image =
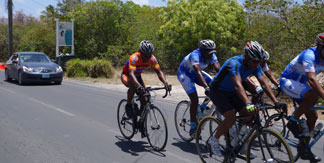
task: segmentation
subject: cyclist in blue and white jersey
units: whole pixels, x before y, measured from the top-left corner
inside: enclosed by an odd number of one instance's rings
[[[305,50],[292,60],[282,73],[280,80],[280,87],[283,92],[294,99],[295,99],[299,106],[294,115],[290,117],[287,126],[293,133],[295,137],[299,137],[302,130],[298,125],[300,116],[305,115],[307,119],[307,124],[309,131],[313,130],[318,117],[317,112],[309,110],[309,108],[313,107],[317,102],[320,96],[324,100],[324,90],[321,85],[315,76],[324,70],[324,32],[317,35],[315,40],[316,46]],[[298,151],[302,159],[312,160],[310,161],[317,162],[321,160],[320,158],[314,155],[308,147],[308,145],[310,138],[308,137],[306,142],[300,140]]]
[[[236,112],[238,112],[242,115],[251,114],[256,114],[255,108],[248,97],[243,86],[243,83],[248,76],[253,75],[257,78],[262,87],[265,92],[275,104],[275,106],[281,106],[286,104],[278,102],[273,93],[268,83],[264,77],[263,73],[259,64],[264,58],[264,49],[257,41],[251,41],[247,42],[244,48],[245,54],[240,56],[235,56],[229,59],[224,63],[219,71],[210,84],[210,98],[216,106],[218,110],[225,118],[219,126],[215,134],[209,141],[212,148],[213,153],[218,156],[222,156],[219,144],[219,138],[225,133],[232,127],[236,120]],[[246,148],[243,148],[241,153],[245,153]],[[251,153],[252,157],[257,157],[252,153]]]
[[[197,125],[196,123],[196,119],[198,103],[198,97],[195,85],[196,84],[205,88],[205,93],[207,93],[208,95],[209,89],[208,85],[213,78],[207,73],[203,71],[209,64],[212,64],[217,73],[219,71],[220,65],[216,56],[216,45],[214,41],[210,40],[201,40],[199,48],[195,50],[186,56],[181,63],[178,69],[177,74],[178,79],[189,97],[191,102],[190,107],[190,129],[189,133],[191,137],[194,137],[195,130]]]

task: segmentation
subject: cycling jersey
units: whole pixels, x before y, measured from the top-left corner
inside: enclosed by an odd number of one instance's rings
[[[204,69],[210,64],[212,64],[218,62],[218,60],[214,52],[210,60],[203,59],[203,57],[199,48],[198,48],[186,56],[181,63],[178,69],[177,74],[178,79],[185,90],[187,94],[192,94],[190,93],[196,92],[195,83],[201,86],[203,85],[200,83],[193,67],[193,65],[199,64],[202,70]],[[210,75],[206,72],[202,71],[202,74],[207,84],[209,84],[212,79]]]
[[[263,76],[263,72],[259,64],[256,69],[252,70],[253,69],[248,69],[243,63],[244,54],[240,56],[235,56],[228,59],[225,62],[222,66],[220,70],[216,75],[211,82],[210,86],[213,87],[217,87],[219,90],[227,92],[233,92],[235,91],[234,84],[231,78],[238,75],[241,76],[242,82],[245,81],[246,78],[252,74],[258,78],[258,77]]]
[[[312,47],[312,48],[307,49],[301,53],[291,61],[282,73],[282,77],[287,78],[285,79],[290,79],[301,82],[302,83],[306,83],[307,79],[306,72],[314,72],[318,74],[324,70],[324,61],[320,62],[320,57],[318,51],[316,47]]]
[[[269,68],[266,62],[263,67],[261,67],[263,72],[265,72],[269,70]]]
[[[155,56],[153,54],[151,57],[147,62],[143,62],[142,57],[141,59],[141,54],[140,52],[136,52],[132,54],[126,62],[124,66],[123,67],[123,72],[124,74],[128,74],[129,72],[129,70],[135,70],[135,75],[140,75],[143,71],[144,69],[151,65],[153,69],[157,69],[160,68],[160,67]]]
[[[309,90],[311,89],[307,83],[308,79],[307,78],[306,72],[314,72],[318,74],[324,70],[324,61],[320,62],[320,57],[318,51],[316,47],[311,47],[313,48],[306,49],[291,61],[282,73],[282,75],[280,79],[280,87],[283,92],[294,99],[299,103],[303,101],[305,93]]]

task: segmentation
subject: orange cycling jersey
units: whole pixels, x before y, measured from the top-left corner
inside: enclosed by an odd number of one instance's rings
[[[157,69],[160,68],[160,67],[155,56],[153,54],[151,57],[147,62],[143,62],[142,58],[141,57],[141,53],[139,52],[135,52],[129,57],[129,61],[128,59],[123,67],[123,72],[124,74],[128,74],[129,72],[129,70],[135,70],[135,75],[140,75],[144,69],[151,65],[153,69]]]

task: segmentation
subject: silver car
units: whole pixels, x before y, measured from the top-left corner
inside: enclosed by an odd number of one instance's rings
[[[12,55],[6,63],[5,74],[5,80],[10,81],[13,79],[17,80],[20,85],[27,83],[34,82],[49,82],[47,83],[53,82],[56,84],[61,84],[63,79],[63,71],[61,67],[50,60],[46,54],[39,52],[17,52]]]

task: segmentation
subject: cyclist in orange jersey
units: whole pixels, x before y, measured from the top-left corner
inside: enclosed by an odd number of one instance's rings
[[[154,69],[157,74],[160,81],[166,86],[167,90],[167,91],[171,91],[171,87],[167,82],[164,74],[161,70],[157,60],[155,56],[153,54],[154,50],[154,46],[153,45],[150,41],[144,40],[140,42],[139,51],[132,54],[126,62],[124,66],[123,65],[123,70],[121,76],[121,80],[124,85],[129,88],[127,92],[127,97],[126,112],[128,117],[133,117],[135,113],[135,108],[132,108],[131,102],[135,93],[140,93],[140,94],[144,93],[145,84],[144,83],[142,79],[141,74],[146,67],[150,66]],[[141,104],[141,108],[146,105],[146,101],[144,98],[140,99]]]

